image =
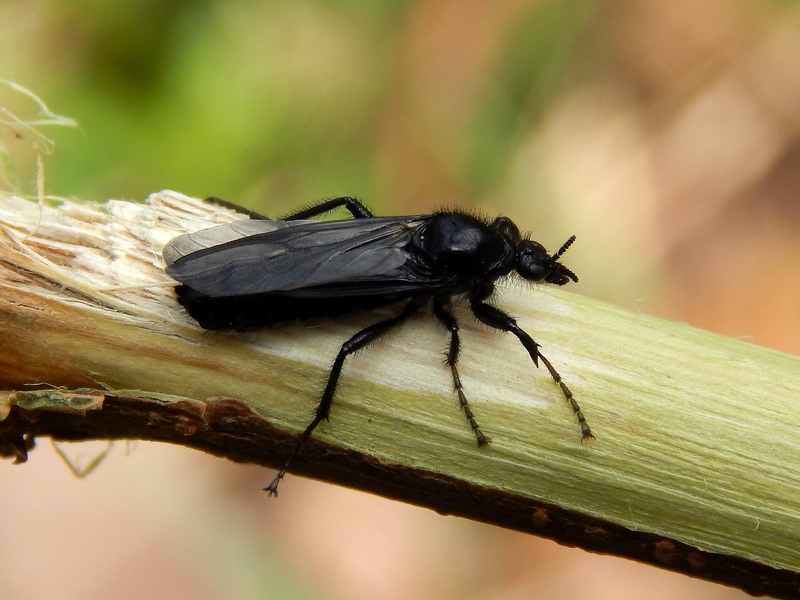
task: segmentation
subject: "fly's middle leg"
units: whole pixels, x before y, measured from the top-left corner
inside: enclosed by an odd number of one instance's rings
[[[446,363],[451,371],[454,389],[458,396],[460,405],[477,439],[478,446],[484,446],[490,443],[491,439],[483,434],[476,420],[463,390],[463,385],[457,368],[457,364],[460,348],[459,327],[457,321],[442,301],[434,301],[433,310],[436,317],[450,333],[450,343],[446,358]]]

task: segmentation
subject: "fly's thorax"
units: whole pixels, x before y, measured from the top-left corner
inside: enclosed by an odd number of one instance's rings
[[[414,254],[435,273],[459,278],[480,279],[490,276],[494,278],[507,274],[513,267],[515,256],[515,249],[508,239],[489,224],[473,216],[461,213],[448,212],[435,214],[424,224],[415,231],[409,244],[409,251]]]

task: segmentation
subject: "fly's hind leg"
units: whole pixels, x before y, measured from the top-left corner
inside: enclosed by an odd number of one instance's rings
[[[370,218],[374,216],[360,201],[352,197],[339,197],[324,201],[316,205],[295,212],[283,218],[282,220],[297,220],[314,218],[343,206],[351,213],[354,218]]]
[[[410,316],[420,308],[420,304],[412,299],[403,309],[401,313],[396,316],[369,326],[358,332],[342,345],[330,371],[327,383],[313,419],[296,441],[283,466],[269,485],[263,489],[273,496],[278,496],[278,486],[291,464],[315,429],[324,420],[328,420],[332,403],[345,360],[350,355],[364,348],[407,320]]]
[[[351,197],[339,197],[324,201],[314,206],[300,210],[282,218],[281,220],[295,220],[308,219],[319,216],[343,206],[351,213],[354,218],[369,218],[375,216],[358,200]],[[206,198],[205,201],[226,208],[230,209],[247,216],[251,219],[258,219],[263,220],[271,218],[226,200],[214,196]]]
[[[460,405],[477,439],[478,446],[484,446],[490,443],[491,439],[483,434],[476,420],[463,390],[463,385],[457,367],[457,363],[460,351],[459,324],[442,301],[434,301],[433,310],[436,317],[449,332],[451,337],[448,351],[446,355],[446,363],[451,371],[454,389],[458,396]]]
[[[248,216],[251,219],[265,220],[270,218],[229,201],[216,197],[212,196],[206,198],[205,201],[206,202],[232,210],[240,214]]]

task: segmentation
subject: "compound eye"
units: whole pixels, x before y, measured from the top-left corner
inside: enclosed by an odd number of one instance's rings
[[[549,274],[549,269],[546,268],[540,265],[531,265],[525,269],[520,271],[520,274],[527,279],[538,282],[544,280]]]
[[[551,273],[551,259],[546,250],[542,245],[537,242],[530,240],[524,240],[518,245],[517,252],[517,272],[526,279],[534,281],[541,281],[548,277]]]

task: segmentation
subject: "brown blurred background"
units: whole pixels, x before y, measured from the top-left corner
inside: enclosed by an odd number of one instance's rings
[[[800,2],[756,0],[571,0],[291,1],[0,1],[0,76],[31,88],[57,113],[77,119],[81,130],[47,130],[57,148],[45,161],[46,192],[95,200],[114,198],[138,200],[165,187],[196,196],[217,195],[276,216],[325,196],[358,195],[380,214],[416,213],[456,205],[510,217],[550,248],[576,233],[568,265],[582,277],[573,291],[780,350],[800,351]],[[193,598],[501,599],[744,598],[742,593],[617,559],[608,558],[295,477],[287,478],[278,501],[270,501],[259,491],[272,474],[166,445],[117,443],[101,466],[86,479],[76,480],[44,440],[24,468],[0,463],[0,598]],[[35,192],[35,161],[27,141],[0,127],[0,157],[9,164],[2,187]],[[0,87],[0,105],[22,118],[36,117],[36,105],[6,87]],[[67,446],[73,459],[84,465],[105,445]]]

